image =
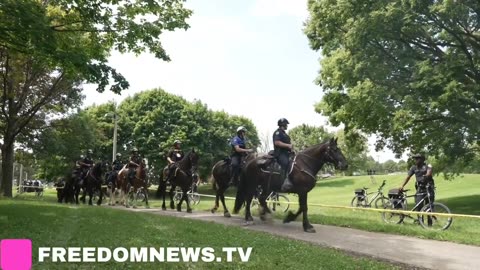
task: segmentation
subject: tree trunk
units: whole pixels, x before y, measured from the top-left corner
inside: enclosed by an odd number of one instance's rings
[[[12,190],[13,174],[14,152],[14,145],[13,141],[5,141],[2,147],[2,171],[1,169],[2,174],[1,179],[2,177],[2,185],[0,188],[0,194],[6,197],[12,197]]]

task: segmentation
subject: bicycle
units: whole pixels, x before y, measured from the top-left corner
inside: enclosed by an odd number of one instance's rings
[[[404,222],[405,218],[413,219],[415,223],[418,222],[424,229],[439,230],[445,230],[449,228],[453,221],[452,217],[439,216],[433,215],[426,215],[421,213],[451,213],[448,207],[441,203],[435,202],[431,202],[430,185],[427,185],[426,192],[408,196],[406,193],[408,189],[401,192],[397,189],[389,190],[389,200],[384,208],[384,209],[403,210],[407,210],[407,198],[414,197],[418,195],[424,196],[410,211],[415,211],[421,207],[416,218],[406,214],[384,212],[381,214],[383,220],[387,223],[399,224]],[[442,222],[443,218],[447,221]]]
[[[352,200],[351,202],[351,206],[354,207],[371,207],[372,201],[374,204],[376,209],[377,208],[384,208],[386,203],[389,199],[384,195],[382,190],[386,183],[386,180],[383,180],[383,183],[381,184],[372,200],[369,200],[369,195],[375,194],[373,193],[375,192],[367,193],[368,188],[366,187],[361,188],[363,189],[356,189],[355,191],[355,195]]]
[[[187,193],[187,198],[191,204],[192,203],[194,205],[198,205],[200,202],[200,194],[199,196],[198,192],[194,192],[195,186],[194,188],[195,182]],[[175,193],[174,196],[174,201],[178,204],[181,198],[182,198],[183,192],[180,187],[176,187]]]
[[[147,189],[146,191],[143,187],[139,187],[136,192],[136,194],[133,190],[133,188],[131,188],[127,195],[128,197],[128,203],[130,206],[134,206],[135,200],[135,194],[137,198],[137,202],[139,201],[143,203],[144,202],[145,202],[147,194],[146,195]]]
[[[266,199],[268,207],[273,211],[280,210],[280,212],[284,212],[288,211],[290,205],[289,202],[290,202],[287,196],[278,193],[274,191],[272,191],[268,196]],[[257,188],[257,191],[252,201],[251,206],[252,207],[258,206],[259,204],[258,198],[262,192],[261,188]]]

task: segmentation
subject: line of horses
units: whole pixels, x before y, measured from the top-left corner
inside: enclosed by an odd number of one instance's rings
[[[307,232],[316,232],[308,219],[307,196],[308,192],[313,189],[316,183],[316,175],[325,163],[330,163],[338,169],[345,170],[348,166],[346,159],[337,144],[337,139],[332,138],[327,142],[309,147],[293,155],[288,173],[293,185],[292,189],[286,192],[295,193],[299,196],[299,210],[295,213],[289,211],[284,219],[285,224],[294,220],[303,213],[303,229]],[[275,158],[271,155],[258,156],[254,152],[245,157],[240,176],[233,213],[237,214],[244,205],[245,207],[245,221],[247,225],[253,223],[253,218],[251,214],[251,202],[259,186],[263,191],[258,198],[261,207],[260,218],[265,221],[271,213],[266,202],[266,198],[271,191],[280,191],[283,180],[276,166]],[[136,170],[132,186],[128,179],[128,169],[125,165],[119,172],[117,177],[109,187],[110,195],[109,205],[115,205],[117,201],[116,190],[120,193],[118,202],[128,208],[127,195],[134,201],[133,206],[137,205],[138,194],[143,192],[144,201],[147,208],[149,207],[148,203],[147,180],[146,166],[143,162]],[[192,212],[187,194],[196,178],[197,174],[199,156],[195,149],[191,149],[182,160],[178,162],[174,173],[170,180],[171,188],[169,192],[170,198],[170,208],[175,209],[173,194],[177,186],[181,187],[183,194],[176,207],[177,211],[181,211],[184,200],[187,205],[187,212]],[[66,197],[71,200],[69,192],[73,190],[74,202],[78,203],[78,195],[80,190],[84,190],[81,200],[85,202],[85,195],[90,195],[89,204],[92,205],[92,198],[95,190],[100,192],[97,204],[102,205],[103,191],[101,187],[102,183],[102,176],[106,171],[106,162],[95,163],[82,184],[72,179],[65,184]],[[231,176],[230,164],[228,160],[220,160],[212,167],[212,182],[216,195],[215,204],[211,211],[213,213],[218,210],[220,201],[222,204],[225,218],[231,215],[225,204],[224,192],[228,189]],[[165,200],[167,185],[165,178],[168,172],[168,167],[161,172],[158,193],[163,199],[162,209],[166,210]]]

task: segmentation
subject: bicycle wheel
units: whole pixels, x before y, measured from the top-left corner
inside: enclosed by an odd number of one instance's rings
[[[422,227],[426,229],[433,230],[445,230],[449,228],[453,221],[452,217],[432,215],[422,215],[420,212],[419,218],[419,222]],[[428,204],[421,208],[421,212],[432,213],[436,213],[449,214],[451,213],[447,206],[443,204],[434,202],[432,205]]]
[[[351,207],[365,207],[367,206],[366,203],[365,197],[362,197],[354,196],[351,202]]]
[[[383,196],[379,196],[376,200],[375,198],[374,204],[376,209],[377,208],[384,209],[386,205],[386,204],[389,200],[388,198]]]
[[[131,206],[133,206],[135,202],[135,192],[131,191],[128,194],[128,204]]]
[[[175,203],[179,203],[180,199],[182,198],[183,192],[181,191],[176,190],[174,194],[173,200],[174,198]]]
[[[289,209],[289,205],[290,206],[288,197],[282,194],[276,194],[276,195],[271,197],[268,203],[269,208],[273,211],[284,212],[285,212]]]
[[[190,201],[193,205],[198,205],[200,202],[200,196],[199,194],[195,192],[196,193],[190,193],[188,197],[189,197]]]
[[[382,212],[381,215],[384,222],[394,224],[398,224],[402,223],[405,217],[405,215],[403,214],[387,212]],[[384,209],[393,210],[406,210],[406,206],[402,201],[398,200],[387,200],[385,204]]]
[[[146,195],[144,190],[143,189],[139,189],[138,191],[137,189],[137,201],[145,202]]]

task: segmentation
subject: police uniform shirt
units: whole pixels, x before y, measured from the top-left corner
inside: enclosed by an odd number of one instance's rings
[[[141,157],[139,156],[132,155],[130,159],[130,161],[131,161],[139,165],[140,165],[141,161]]]
[[[424,164],[419,167],[416,166],[418,165],[413,165],[410,169],[408,173],[408,176],[412,176],[415,175],[417,183],[425,183],[425,174],[426,174],[428,169],[432,169],[432,165],[430,164]]]
[[[242,154],[235,151],[235,146],[239,146],[242,149],[246,149],[246,146],[245,139],[244,139],[237,135],[237,136],[234,137],[231,143],[233,153],[236,154]]]
[[[123,164],[121,160],[115,160],[113,163],[113,169],[117,171],[122,169],[123,168]]]
[[[184,155],[182,150],[180,149],[173,149],[169,151],[168,157],[173,160],[172,161],[176,162],[182,160]]]
[[[289,144],[291,143],[291,140],[284,130],[279,128],[275,132],[273,136],[274,147],[275,153],[282,152],[288,153],[289,151],[289,150],[285,148],[279,147],[275,145],[275,141],[280,141],[284,143]]]

